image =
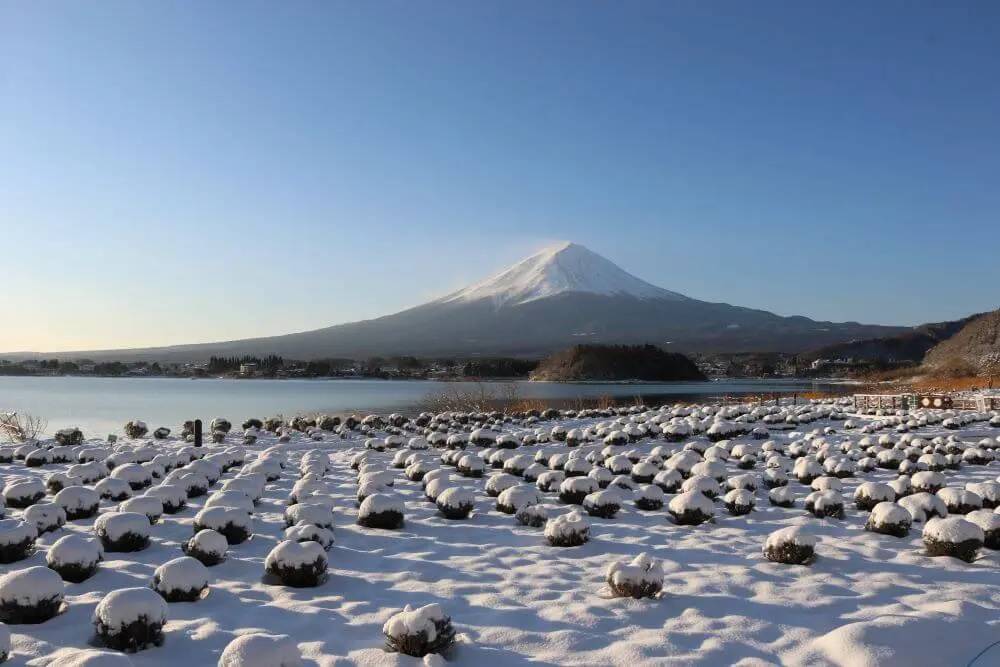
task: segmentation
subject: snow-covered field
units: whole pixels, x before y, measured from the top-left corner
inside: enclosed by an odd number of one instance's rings
[[[121,508],[129,513],[98,521],[105,540],[149,540],[139,552],[106,551],[95,574],[80,583],[65,582],[63,605],[57,616],[36,624],[10,624],[10,664],[130,664],[68,661],[82,650],[96,650],[94,616],[100,602],[104,623],[166,612],[161,644],[127,655],[132,665],[215,665],[234,638],[251,633],[287,634],[288,640],[244,639],[226,654],[227,665],[291,665],[297,651],[304,664],[417,665],[422,659],[386,652],[383,627],[393,632],[432,627],[442,614],[451,617],[457,640],[444,659],[466,665],[522,664],[889,665],[1000,665],[1000,614],[1000,555],[980,547],[973,562],[929,556],[921,537],[927,517],[917,516],[905,538],[865,530],[870,511],[856,509],[854,491],[863,482],[893,483],[892,494],[909,494],[912,476],[867,464],[904,462],[904,472],[941,466],[947,502],[996,504],[1000,471],[1000,431],[982,414],[975,422],[943,424],[941,412],[870,416],[837,414],[845,407],[829,403],[802,407],[708,406],[508,420],[480,416],[460,421],[428,420],[334,431],[286,429],[284,437],[262,429],[255,443],[245,445],[239,424],[219,443],[195,450],[174,436],[76,444],[39,443],[48,455],[29,446],[1,466],[9,523],[0,526],[0,547],[23,539],[22,519],[56,529],[38,536],[33,555],[0,567],[0,613],[9,599],[37,602],[52,591],[51,571],[22,571],[52,561],[94,561],[95,517],[61,520],[55,507],[13,508],[37,495],[37,486],[16,479],[50,480],[111,495],[143,496],[148,475],[159,498],[175,503],[217,466],[228,468],[206,492],[147,528],[142,521],[163,506],[143,501]],[[197,524],[224,530],[233,543],[247,527],[253,536],[229,547],[224,561],[204,568],[186,561],[156,570],[179,556],[194,532]],[[815,558],[805,566],[771,562],[761,553],[769,534],[792,525],[815,537]],[[660,597],[640,599],[614,597],[605,579],[609,565],[644,554],[649,558],[615,567],[617,582],[663,576]],[[333,544],[325,551],[313,541],[283,546],[279,558],[267,556],[283,539],[288,520],[332,524]],[[265,561],[307,569],[326,556],[326,579],[316,587],[291,588],[265,572]],[[441,467],[444,477],[427,485],[448,500],[450,510],[471,499],[474,508],[467,519],[446,519],[427,498],[419,474]],[[543,476],[544,491],[531,479],[558,468],[593,479],[565,486],[566,496],[608,486],[578,507],[560,502],[560,472]],[[489,496],[510,485],[516,488],[499,499],[510,510],[539,498],[542,511],[524,512],[524,520],[548,517],[550,528],[523,525]],[[401,505],[405,523],[398,530],[359,526],[359,470],[366,472],[364,521],[388,520]],[[817,518],[803,508],[813,488],[831,490],[815,506],[829,509],[843,498],[844,518]],[[138,588],[198,593],[207,572],[208,590],[194,601],[163,602],[153,590],[108,595],[117,590]],[[669,510],[699,509],[715,513],[713,522],[677,526]],[[794,507],[772,506],[767,485],[782,480],[785,471]],[[94,494],[77,490],[59,497],[58,503],[82,516]],[[545,536],[578,537],[581,525],[589,523],[589,540],[580,546],[551,546]],[[723,500],[729,481],[750,492],[729,497],[731,507],[756,503],[749,514],[732,515]],[[957,523],[932,531],[938,536],[977,537],[976,528]],[[496,440],[512,450],[468,444],[466,450],[448,450],[444,431],[456,447],[466,439]],[[323,525],[293,531],[299,540],[330,538]],[[913,516],[884,505],[876,513],[880,521]],[[606,515],[617,497],[621,509],[610,519],[587,515],[586,508]],[[208,552],[221,550],[217,534],[198,542]],[[116,512],[120,502],[101,498],[100,515]],[[694,493],[675,502],[679,476]],[[664,503],[660,509],[638,510],[634,499]],[[871,486],[864,498],[878,502],[886,488]],[[113,481],[97,482],[111,456]],[[823,470],[843,475],[800,483]],[[670,492],[662,494],[648,485],[650,474]],[[396,616],[408,605],[416,610],[432,603],[440,607]],[[422,465],[405,470],[395,465],[410,457]],[[585,517],[551,523],[573,509]],[[719,490],[720,497],[705,505],[702,492]],[[96,462],[71,469],[81,454]],[[632,474],[638,491],[620,488]],[[938,485],[935,475],[921,475],[920,483]],[[310,508],[289,509],[291,496]],[[33,506],[55,500],[51,490]],[[187,463],[193,454],[212,463]],[[72,463],[45,462],[54,455]],[[961,494],[969,483],[977,494]]]

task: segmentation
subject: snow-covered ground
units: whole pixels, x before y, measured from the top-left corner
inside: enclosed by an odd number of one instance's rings
[[[828,405],[793,409],[768,417],[768,437],[755,439],[748,430],[764,425],[765,408],[747,417],[748,408],[666,408],[644,412],[504,421],[490,427],[522,442],[525,434],[549,434],[555,425],[584,442],[571,448],[563,442],[521,445],[508,453],[563,466],[569,456],[613,461],[617,470],[649,456],[656,472],[677,465],[722,479],[712,522],[693,526],[675,525],[667,505],[676,493],[665,493],[660,509],[639,510],[630,491],[620,489],[621,507],[612,519],[588,515],[589,542],[573,547],[550,546],[543,527],[522,526],[513,515],[500,512],[486,490],[489,479],[504,472],[488,464],[483,477],[465,477],[439,459],[446,451],[409,438],[437,439],[411,423],[386,443],[386,427],[344,433],[289,431],[284,443],[269,431],[244,448],[238,424],[221,444],[208,444],[196,453],[221,461],[245,451],[245,464],[234,466],[177,514],[165,513],[149,530],[150,546],[135,552],[106,552],[96,574],[81,583],[66,583],[62,613],[37,625],[11,624],[11,664],[44,665],[94,645],[94,608],[114,590],[151,586],[156,568],[183,555],[182,546],[195,534],[194,517],[226,482],[252,471],[273,476],[252,511],[252,538],[229,547],[225,562],[208,567],[209,592],[193,602],[169,602],[162,645],[128,655],[133,665],[215,665],[233,638],[254,632],[288,636],[290,640],[259,640],[232,648],[227,657],[288,655],[291,641],[307,665],[418,665],[421,659],[384,651],[383,625],[408,605],[416,610],[434,603],[452,620],[458,637],[446,660],[465,665],[542,663],[600,665],[674,664],[735,665],[1000,665],[1000,615],[1000,554],[981,548],[974,562],[927,555],[918,521],[904,538],[864,530],[870,512],[855,508],[854,491],[861,482],[894,482],[898,472],[879,468],[840,479],[845,518],[816,518],[802,507],[812,488],[835,489],[836,479],[803,485],[793,475],[795,453],[844,469],[890,447],[914,457],[924,451],[961,452],[988,438],[985,460],[942,471],[947,488],[997,480],[1000,430],[981,420],[952,429],[923,421],[929,413],[903,418],[849,415],[853,429]],[[285,537],[286,517],[319,516],[320,511],[287,512],[294,485],[299,502],[332,506],[334,543],[327,552],[328,574],[319,587],[291,588],[265,574],[265,558]],[[447,520],[393,461],[401,450],[424,462],[423,469],[446,468],[448,481],[436,487],[461,486],[472,494],[475,508],[468,519]],[[357,526],[359,479],[350,462],[367,451],[367,489],[402,500],[406,524],[398,531]],[[114,453],[120,466],[131,458],[163,477],[151,455],[189,451],[181,440],[125,440],[113,446],[96,440],[53,452],[75,456],[85,449],[100,461]],[[604,582],[610,565],[644,554],[637,562],[662,569],[663,589],[658,599],[615,598]],[[806,566],[767,561],[761,550],[771,532],[797,525],[816,538],[816,559]],[[76,519],[38,537],[34,555],[0,567],[0,575],[46,564],[46,550],[66,535],[94,536],[95,517]],[[795,503],[790,509],[771,505],[764,481],[765,445],[788,475]],[[68,462],[29,467],[17,459],[0,465],[5,487],[18,477],[45,478],[70,471]],[[731,515],[722,499],[730,477],[739,488],[750,487],[757,507],[747,515]],[[561,503],[558,483],[540,494],[550,520],[583,507]],[[672,420],[695,424],[691,434],[672,442],[654,432]],[[200,568],[176,568],[180,589],[200,586]],[[820,418],[779,430],[786,416],[807,411]],[[711,430],[716,439],[735,428],[742,433],[714,445],[705,434],[714,420],[726,425]],[[470,434],[474,421],[441,425],[448,432]],[[731,452],[756,458],[753,468],[740,468]],[[605,451],[604,438],[619,442],[618,430],[632,439]],[[253,475],[229,488],[254,491]],[[103,499],[100,514],[115,511],[120,503]],[[188,485],[195,477],[176,474],[169,484]],[[24,517],[8,498],[7,519]],[[895,424],[913,419],[914,427],[901,434]],[[187,466],[211,477],[211,464]],[[497,451],[470,444],[466,454]],[[910,438],[922,438],[916,450],[904,451]],[[379,497],[379,510],[398,506]],[[316,558],[312,549],[292,563]],[[305,468],[311,477],[297,486]]]

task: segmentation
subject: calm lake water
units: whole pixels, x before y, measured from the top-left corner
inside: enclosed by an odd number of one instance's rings
[[[237,425],[250,416],[262,418],[277,414],[367,412],[418,412],[430,396],[476,383],[375,380],[261,380],[142,378],[36,377],[0,377],[0,410],[28,412],[48,420],[48,433],[67,426],[79,426],[88,437],[121,432],[122,425],[130,419],[142,419],[152,428],[165,426],[176,430],[185,419],[225,417]],[[569,404],[575,400],[610,396],[625,400],[640,396],[649,403],[701,399],[731,395],[778,392],[785,393],[830,389],[832,385],[793,380],[745,380],[656,384],[539,383],[483,383],[497,393],[514,384],[520,397]]]

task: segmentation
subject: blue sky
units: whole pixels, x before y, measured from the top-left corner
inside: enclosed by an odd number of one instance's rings
[[[0,1],[0,230],[11,251],[0,257],[6,304],[0,311],[0,351],[86,349],[204,341],[289,332],[385,314],[443,294],[505,266],[556,239],[580,242],[648,281],[694,297],[825,319],[908,324],[956,317],[1000,306],[1000,6],[995,3],[416,2],[62,3]]]

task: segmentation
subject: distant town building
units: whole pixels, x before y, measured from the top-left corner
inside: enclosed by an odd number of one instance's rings
[[[239,370],[241,376],[252,376],[256,374],[258,370],[258,363],[242,363]]]

